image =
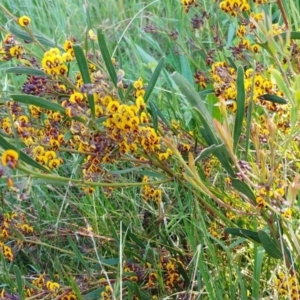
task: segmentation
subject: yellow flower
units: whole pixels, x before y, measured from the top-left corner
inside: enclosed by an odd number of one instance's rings
[[[136,89],[142,89],[143,87],[143,81],[140,77],[138,80],[133,83],[133,87]]]
[[[28,233],[32,233],[33,231],[33,227],[28,225],[29,224],[24,224],[20,226],[20,228],[23,232]]]
[[[29,25],[31,21],[31,19],[27,16],[23,16],[19,18],[18,21],[19,25],[23,27],[25,27]]]
[[[46,286],[48,290],[52,291],[60,288],[60,285],[58,283],[50,281],[47,281]]]
[[[88,35],[89,39],[93,40],[97,40],[97,36],[95,34],[93,30],[89,30]]]
[[[256,44],[252,45],[251,48],[252,52],[256,53],[260,51],[260,46]]]
[[[4,152],[2,156],[2,165],[6,166],[6,165],[13,169],[17,166],[19,155],[17,151],[10,149]]]
[[[59,166],[61,163],[60,159],[54,158],[56,159],[51,159],[49,162],[49,168],[51,169],[59,167]]]

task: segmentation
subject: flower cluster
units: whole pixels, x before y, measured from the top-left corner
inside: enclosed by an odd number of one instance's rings
[[[246,94],[246,102],[247,106],[252,96],[254,104],[261,104],[265,106],[268,110],[276,111],[279,107],[275,103],[263,100],[263,96],[266,94],[275,95],[283,97],[284,96],[282,91],[278,90],[277,85],[265,76],[264,76],[259,72],[250,68],[245,71],[244,83]],[[214,83],[214,88],[216,96],[221,100],[228,104],[228,106],[232,111],[236,110],[237,85],[236,80],[236,71],[232,66],[228,66],[226,62],[214,62],[211,69],[211,73]]]
[[[147,262],[144,265],[138,262],[124,262],[123,267],[124,273],[132,275],[127,275],[128,280],[136,282],[144,285],[148,288],[153,289],[157,288],[159,285],[159,277],[162,276],[165,288],[170,291],[175,291],[175,289],[183,283],[183,279],[179,271],[179,264],[183,269],[184,266],[181,260],[177,258],[173,258],[166,254],[160,254],[158,265],[154,267],[151,263]],[[159,275],[158,270],[161,270]]]
[[[279,271],[276,278],[275,279],[275,289],[277,290],[280,297],[288,297],[288,299],[296,300],[299,299],[300,295],[300,287],[298,277],[295,273],[294,275],[288,274],[282,271]]]
[[[74,292],[68,288],[66,288],[62,286],[57,282],[59,278],[58,278],[57,274],[55,280],[50,279],[49,277],[44,274],[41,274],[41,275],[33,279],[32,280],[30,286],[26,287],[25,286],[25,291],[26,297],[34,297],[32,298],[38,297],[42,290],[43,296],[47,295],[47,297],[51,297],[51,299],[57,297],[59,297],[59,299],[66,300],[76,300],[77,298]]]
[[[9,261],[13,261],[15,258],[14,250],[13,249],[14,245],[18,245],[18,247],[22,247],[22,242],[15,238],[15,233],[16,231],[23,235],[27,236],[32,234],[34,230],[32,226],[28,224],[24,214],[18,214],[13,212],[11,213],[6,213],[0,216],[1,220],[0,221],[0,249],[5,258],[9,260]],[[12,243],[11,240],[15,240]]]
[[[161,189],[157,188],[155,188],[147,184],[142,187],[142,197],[144,201],[149,202],[147,201],[152,200],[157,204],[159,204],[161,201],[162,193]],[[149,182],[149,178],[148,176],[144,176],[143,178],[143,182],[145,183]]]
[[[8,61],[12,59],[12,58],[23,59],[25,54],[23,45],[17,41],[14,35],[9,33],[9,34],[6,35],[3,40],[3,45],[4,46],[0,47],[0,59],[4,61]]]
[[[225,1],[221,1],[219,6],[224,12],[229,14],[232,16],[237,16],[238,14],[239,13],[246,12],[250,10],[250,5],[248,1],[249,0],[223,0]]]
[[[32,59],[36,68],[41,69],[47,74],[51,75],[52,79],[48,76],[29,75],[23,86],[23,91],[27,94],[41,97],[60,105],[64,112],[45,109],[35,105],[29,105],[28,109],[16,102],[10,101],[6,102],[6,114],[0,120],[0,128],[7,134],[11,136],[16,132],[26,147],[23,151],[30,155],[34,160],[49,169],[56,169],[65,163],[63,152],[75,152],[83,155],[82,173],[84,181],[96,181],[100,178],[110,181],[108,173],[103,170],[103,164],[116,163],[124,155],[134,157],[144,163],[152,156],[161,161],[167,161],[173,153],[169,149],[162,145],[161,134],[171,134],[170,129],[162,126],[159,122],[159,131],[153,128],[151,117],[147,111],[144,96],[146,88],[141,78],[133,82],[131,92],[125,102],[121,101],[106,75],[99,71],[92,61],[93,56],[89,54],[89,68],[92,84],[84,84],[81,74],[77,72],[74,82],[71,78],[61,81],[61,77],[66,76],[68,70],[65,63],[70,61],[74,58],[74,54],[72,41],[68,40],[64,44],[65,53],[61,54],[59,48],[53,48],[45,53],[40,65],[36,60]],[[120,69],[118,86],[125,91],[126,86],[122,81],[124,74]],[[191,145],[184,143],[180,145],[183,151],[189,151]],[[94,108],[90,107],[89,96],[94,97]],[[95,124],[92,117],[102,121]],[[86,192],[93,192],[93,188],[88,188]]]
[[[72,55],[68,52],[61,54],[59,49],[57,48],[53,48],[48,51],[44,53],[44,56],[41,63],[42,67],[46,74],[49,74],[55,77],[58,75],[66,75],[68,71],[68,67],[64,63],[69,62],[72,60]]]
[[[197,6],[196,0],[182,0],[182,3],[185,13],[188,13],[190,8],[193,6]]]

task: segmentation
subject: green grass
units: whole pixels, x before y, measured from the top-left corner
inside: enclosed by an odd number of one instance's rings
[[[0,182],[0,215],[7,223],[0,221],[0,290],[6,291],[6,297],[17,295],[22,299],[71,299],[71,291],[76,299],[290,299],[292,296],[277,295],[280,288],[273,283],[281,271],[290,281],[288,285],[290,290],[300,285],[290,283],[299,263],[298,219],[299,215],[299,148],[297,142],[299,130],[299,99],[298,53],[285,48],[281,39],[273,39],[266,33],[267,21],[258,24],[255,33],[249,35],[251,42],[264,45],[263,55],[243,49],[246,56],[242,59],[230,51],[239,42],[236,31],[242,19],[231,17],[220,9],[219,4],[206,0],[191,8],[188,14],[184,13],[180,1],[92,1],[3,1],[2,5],[15,17],[26,15],[31,18],[30,30],[35,34],[42,34],[60,48],[67,38],[75,38],[77,60],[69,63],[68,81],[60,77],[68,88],[73,87],[78,69],[87,83],[91,74],[85,62],[85,53],[89,52],[98,57],[90,59],[105,76],[101,78],[104,90],[124,100],[123,105],[131,105],[136,100],[131,93],[116,86],[115,72],[121,69],[125,72],[124,83],[131,85],[141,76],[147,89],[145,99],[150,125],[161,137],[161,149],[154,153],[144,150],[140,140],[138,152],[117,156],[121,146],[114,146],[111,152],[117,158],[111,163],[99,163],[98,177],[89,181],[84,177],[86,153],[94,150],[76,150],[78,145],[61,147],[56,151],[63,162],[61,167],[48,173],[36,169],[24,154],[15,171],[5,167]],[[8,135],[3,126],[5,116],[17,126],[21,113],[9,111],[6,101],[11,98],[19,100],[29,116],[31,103],[64,113],[65,108],[58,107],[73,91],[41,95],[44,99],[18,96],[27,76],[5,72],[8,68],[17,66],[19,60],[0,61],[0,114],[1,154],[10,147],[31,154],[33,146],[25,149],[25,138],[17,134],[18,126]],[[276,71],[256,71],[273,80],[284,93],[290,107],[278,105],[275,113],[267,109],[267,103],[256,102],[250,111],[242,83],[246,82],[247,70],[261,64],[267,69],[272,65]],[[96,98],[90,97],[75,124],[66,131],[68,121],[76,119],[64,117],[57,130],[63,132],[65,142],[74,136],[91,137],[83,146],[98,145],[94,139],[99,138],[103,144],[108,141],[109,131],[103,122],[109,115],[96,118],[88,114],[88,108],[93,107]],[[293,32],[299,29],[298,3],[286,0],[283,12],[275,3],[263,5],[262,9],[268,18],[283,24],[285,11]],[[225,92],[230,84],[237,89],[237,111],[225,107],[217,90],[226,86]],[[145,201],[143,191],[143,176],[149,176],[154,188],[161,192],[161,202]],[[0,10],[0,28],[3,38],[14,22],[5,12]],[[45,51],[36,43],[25,44],[20,40],[29,54],[41,60]],[[47,128],[44,121],[50,113],[45,109],[40,120],[31,117],[29,126]],[[200,70],[208,80],[205,89],[196,84],[194,74]],[[227,65],[217,68],[214,75],[208,60],[210,54],[213,62],[225,61]],[[172,150],[172,156],[163,162],[158,158],[158,154],[168,148]],[[87,39],[90,28],[100,37],[101,43]],[[200,29],[194,30],[190,21],[199,22],[199,17],[204,19]],[[14,259],[8,261],[4,244],[12,250]],[[237,68],[237,78],[228,73],[227,67]],[[290,206],[293,211],[292,217],[285,217],[283,213]],[[284,57],[292,57],[289,68],[282,62]],[[263,209],[259,208],[259,195],[267,203]],[[14,220],[7,220],[7,212],[17,214]],[[118,64],[114,68],[109,57],[112,53]],[[250,78],[250,89],[256,91],[256,82]],[[23,226],[32,225],[33,232],[24,232]],[[85,193],[83,187],[94,188],[94,193]],[[294,46],[298,47],[299,36],[295,33]],[[14,188],[7,187],[10,177],[14,182]],[[51,290],[52,283],[59,283],[59,288]],[[261,10],[250,1],[253,11]],[[9,229],[9,237],[4,236],[4,228]],[[172,38],[172,32],[178,32],[177,40]],[[290,130],[281,130],[284,125],[291,126]],[[217,89],[217,75],[222,79]],[[104,146],[94,156],[106,151]],[[250,15],[244,12],[243,16],[246,20]],[[59,104],[51,102],[53,96]],[[42,43],[45,50],[51,49]],[[250,97],[254,100],[254,91]]]

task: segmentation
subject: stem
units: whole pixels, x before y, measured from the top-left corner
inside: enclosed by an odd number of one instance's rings
[[[169,178],[163,180],[148,182],[137,182],[139,183],[127,182],[118,183],[114,182],[113,183],[101,182],[94,182],[86,181],[79,179],[73,179],[56,175],[47,174],[43,174],[26,168],[26,167],[20,165],[19,164],[18,169],[27,173],[28,174],[30,174],[32,178],[38,178],[47,181],[53,181],[69,183],[75,184],[81,186],[89,186],[96,187],[100,186],[105,187],[125,187],[134,186],[155,185],[159,185],[168,182],[173,181],[171,180],[173,179]]]
[[[281,12],[285,25],[287,30],[289,30],[289,22],[287,17],[285,11],[283,4],[281,0],[277,0],[277,4]]]

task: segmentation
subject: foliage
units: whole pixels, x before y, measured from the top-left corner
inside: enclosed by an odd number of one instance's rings
[[[58,7],[51,7],[41,15],[35,10],[50,3],[32,3],[33,9],[27,12],[25,7],[14,7],[9,3],[0,4],[2,40],[0,50],[3,75],[0,114],[1,177],[0,252],[3,270],[0,274],[1,298],[10,299],[159,299],[242,299],[270,297],[284,299],[299,299],[299,253],[298,222],[299,214],[299,74],[299,19],[293,3],[242,0],[206,1],[184,0],[175,8],[155,0],[146,5],[130,0],[133,11],[119,9],[119,15],[109,15],[117,7],[104,4],[102,11],[85,3],[81,12],[86,24],[71,23],[66,29],[63,15],[56,14]],[[58,4],[76,15],[80,2]],[[53,19],[57,31],[38,24],[38,20]],[[105,12],[111,19],[96,27],[95,20]],[[112,27],[126,19],[127,14],[134,16],[121,30]],[[143,28],[133,24],[139,17]],[[167,14],[166,23],[161,20],[162,12]],[[78,34],[77,25],[85,34]]]

